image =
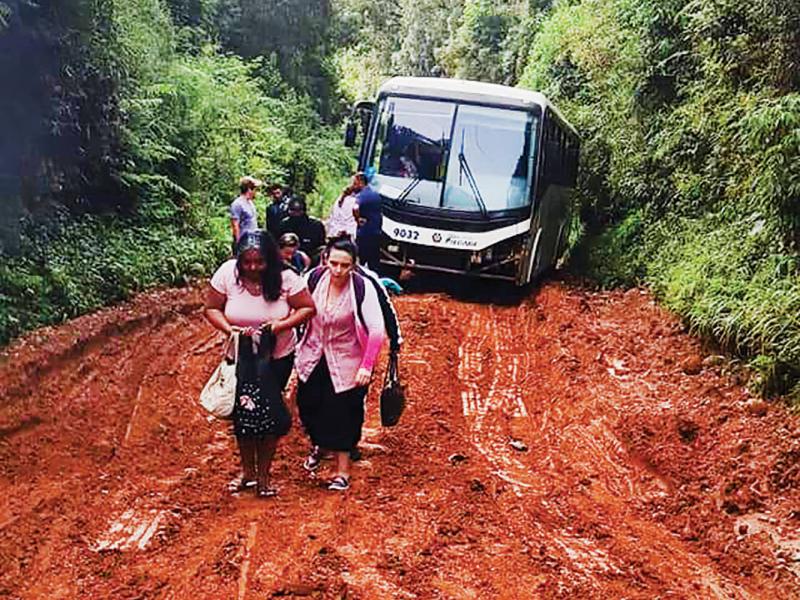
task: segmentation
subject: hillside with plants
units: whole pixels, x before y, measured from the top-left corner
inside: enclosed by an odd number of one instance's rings
[[[604,0],[557,1],[429,0],[378,3],[346,0],[337,3],[355,41],[336,54],[341,92],[352,98],[368,95],[387,74],[440,75],[492,81],[541,91],[551,97],[583,136],[577,230],[584,234],[572,257],[572,270],[592,276],[605,286],[646,284],[696,332],[740,356],[756,370],[751,384],[766,393],[788,393],[800,400],[800,54],[800,5],[785,2]]]
[[[332,195],[353,165],[338,137],[319,117],[326,108],[322,33],[300,20],[295,26],[306,33],[280,40],[263,32],[285,28],[255,3],[142,0],[69,1],[61,3],[0,2],[0,77],[8,84],[0,97],[0,194],[2,198],[0,286],[0,344],[26,330],[82,314],[156,284],[181,284],[189,277],[208,274],[229,251],[228,205],[237,192],[237,181],[244,173],[289,186],[308,196],[312,210],[320,211],[322,198]],[[305,21],[326,24],[325,14],[310,14]],[[293,64],[281,60],[292,55]]]
[[[379,600],[445,598],[663,598],[757,600],[800,596],[800,2],[716,0],[0,0],[0,598],[362,598]],[[574,146],[555,143],[551,123],[511,112],[454,105],[440,122],[426,100],[385,119],[378,183],[394,200],[383,226],[409,245],[397,282],[385,281],[391,302],[348,271],[353,247],[339,246],[310,301],[301,285],[272,303],[256,273],[280,275],[272,258],[248,253],[223,298],[207,292],[207,279],[231,253],[229,206],[244,174],[295,188],[317,217],[326,214],[357,163],[341,134],[352,135],[352,102],[372,98],[384,79],[397,75],[463,78],[543,91],[581,134],[580,172],[564,269],[523,288],[498,280],[423,272],[423,266],[471,265],[471,274],[503,276],[487,265],[553,266],[533,250],[515,265],[520,248],[561,247],[563,228],[548,245],[545,230],[574,173]],[[433,215],[429,228],[389,224],[423,180],[439,189],[406,213]],[[540,159],[542,211],[526,224],[533,160]],[[480,233],[447,226],[468,202]],[[229,338],[227,325],[270,325],[273,345],[244,328]],[[388,313],[387,336],[402,349],[377,344],[379,316]],[[209,394],[231,411],[229,421],[204,408]],[[498,204],[485,201],[480,191],[504,194]],[[482,159],[491,177],[475,181]],[[255,199],[263,223],[265,193]],[[298,324],[312,334],[293,340]],[[479,236],[501,243],[477,247]]]
[[[353,162],[339,144],[337,124],[352,101],[371,97],[382,80],[391,75],[445,76],[489,81],[539,90],[550,96],[582,134],[582,163],[570,268],[607,286],[645,284],[693,329],[754,367],[752,384],[765,393],[800,393],[800,8],[791,2],[655,0],[335,0],[327,2],[228,0],[71,0],[57,6],[5,0],[0,3],[0,67],[4,80],[21,82],[1,99],[4,137],[0,140],[3,262],[0,268],[0,340],[5,341],[25,330],[82,313],[156,283],[176,283],[207,272],[227,250],[226,207],[242,172],[294,186],[311,197],[313,211],[321,214]]]

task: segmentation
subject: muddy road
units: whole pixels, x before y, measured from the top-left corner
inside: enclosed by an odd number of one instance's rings
[[[399,426],[385,430],[378,426],[375,385],[369,397],[362,461],[355,466],[353,488],[344,494],[327,490],[300,467],[307,445],[297,422],[280,447],[273,473],[281,494],[269,501],[226,493],[225,485],[237,473],[235,446],[225,423],[209,421],[195,404],[199,390],[218,359],[222,341],[202,319],[197,290],[156,292],[128,304],[32,334],[6,350],[0,367],[0,597],[20,598],[520,598],[800,598],[800,419],[781,405],[752,400],[730,363],[708,353],[642,291],[594,293],[571,281],[553,281],[518,303],[500,305],[438,293],[413,294],[397,299],[406,341],[401,364],[410,404]]]

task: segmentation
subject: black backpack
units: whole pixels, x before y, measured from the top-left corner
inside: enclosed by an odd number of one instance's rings
[[[365,295],[366,281],[370,282],[377,294],[384,322],[386,333],[389,339],[391,354],[398,354],[402,340],[400,332],[398,318],[387,292],[379,280],[373,277],[357,265],[353,274],[354,291],[356,296],[357,316],[366,329],[366,323],[362,311],[362,306]],[[307,281],[309,290],[312,294],[327,267],[323,266],[319,266],[310,271]]]

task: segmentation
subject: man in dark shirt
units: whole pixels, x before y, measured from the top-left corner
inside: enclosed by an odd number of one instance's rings
[[[382,231],[382,203],[380,195],[367,185],[367,179],[364,173],[360,172],[354,176],[354,190],[356,194],[356,203],[353,212],[358,224],[356,239],[361,264],[366,265],[375,272],[379,272],[380,266],[380,242]]]
[[[285,199],[282,187],[277,184],[271,184],[267,191],[271,201],[266,210],[266,225],[267,229],[277,241],[280,236],[280,231],[281,223],[286,215]]]
[[[294,233],[300,238],[300,250],[313,259],[311,264],[317,264],[321,249],[325,247],[325,227],[321,221],[307,215],[305,200],[300,196],[296,196],[288,203],[288,215],[281,221],[279,234]]]

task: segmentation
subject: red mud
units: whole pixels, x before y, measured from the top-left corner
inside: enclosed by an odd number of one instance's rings
[[[752,401],[721,360],[705,356],[701,346],[642,292],[592,293],[571,282],[553,282],[515,307],[456,300],[443,294],[411,295],[397,300],[406,339],[402,365],[410,406],[397,428],[380,430],[375,409],[376,388],[370,393],[363,459],[355,468],[353,489],[343,495],[326,491],[299,467],[306,445],[298,425],[280,447],[274,474],[281,493],[276,499],[232,498],[223,489],[237,471],[233,442],[224,423],[210,422],[195,405],[198,392],[217,359],[221,341],[200,316],[197,291],[158,292],[126,305],[32,334],[6,351],[0,371],[0,597],[21,598],[623,598],[800,598],[800,419],[780,405]]]

